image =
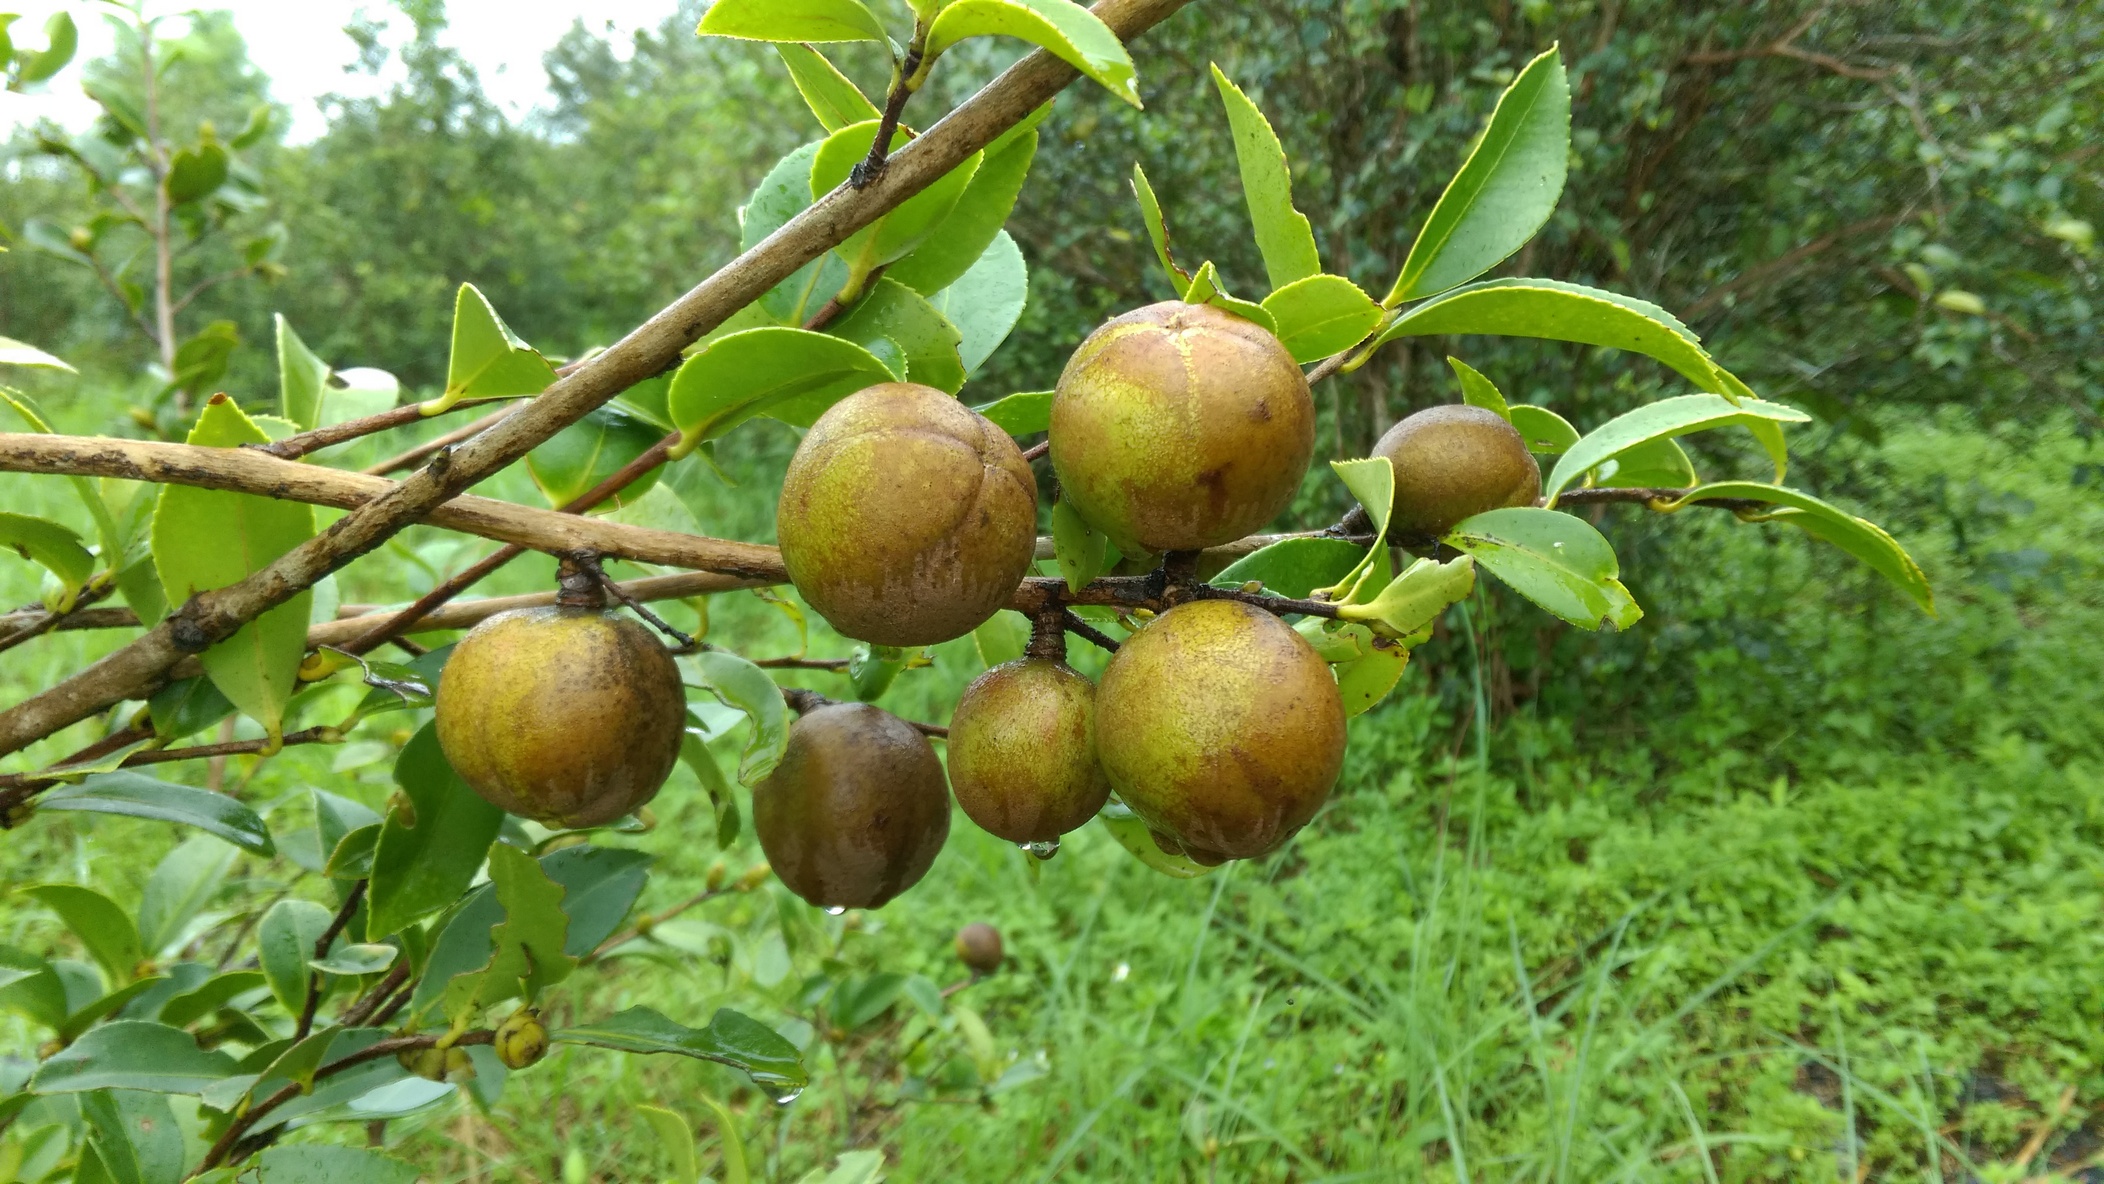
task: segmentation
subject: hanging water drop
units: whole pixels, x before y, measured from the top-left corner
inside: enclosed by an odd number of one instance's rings
[[[848,910],[843,906],[828,906],[824,910],[827,915],[837,917],[842,915]]]
[[[773,1093],[773,1100],[779,1105],[786,1106],[797,1100],[803,1092],[803,1086],[784,1088],[779,1092]]]
[[[1019,848],[1039,860],[1049,860],[1057,854],[1060,848],[1060,842],[1056,838],[1051,840],[1030,842],[1018,844]]]

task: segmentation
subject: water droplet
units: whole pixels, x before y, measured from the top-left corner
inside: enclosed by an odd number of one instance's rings
[[[1561,541],[1554,541],[1551,548],[1560,549],[1564,547],[1565,543]]]
[[[1126,981],[1131,970],[1129,963],[1120,961],[1114,969],[1111,980],[1115,983]]]
[[[843,906],[830,906],[825,908],[825,913],[830,916],[841,916],[848,910]]]
[[[1058,838],[1047,841],[1037,841],[1019,844],[1020,848],[1039,860],[1049,860],[1059,853],[1060,845]]]
[[[803,1087],[795,1087],[782,1089],[772,1095],[775,1102],[779,1105],[787,1106],[797,1100],[803,1092]]]

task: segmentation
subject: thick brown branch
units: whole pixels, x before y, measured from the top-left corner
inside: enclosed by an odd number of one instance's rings
[[[0,755],[14,752],[152,685],[183,656],[202,651],[396,534],[628,388],[676,362],[682,351],[797,270],[950,172],[1078,78],[1075,68],[1043,51],[1033,51],[893,157],[866,189],[837,188],[608,349],[561,379],[529,404],[451,454],[442,454],[417,474],[339,520],[323,532],[237,584],[199,595],[143,636],[86,669],[0,715]],[[1182,7],[1188,0],[1104,0],[1092,11],[1124,39],[1134,37]]]

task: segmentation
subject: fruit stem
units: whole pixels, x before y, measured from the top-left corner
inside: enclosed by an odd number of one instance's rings
[[[566,609],[604,610],[607,600],[602,573],[597,571],[597,560],[580,554],[561,559],[558,571],[558,590],[555,604]]]
[[[1055,603],[1035,616],[1031,638],[1026,649],[1026,655],[1031,658],[1065,663],[1067,655],[1066,634],[1068,614],[1063,606]]]

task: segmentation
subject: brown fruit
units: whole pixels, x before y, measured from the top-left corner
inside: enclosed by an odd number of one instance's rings
[[[1096,699],[1099,756],[1119,796],[1158,836],[1173,840],[1198,863],[1260,856],[1278,848],[1316,813],[1340,771],[1345,742],[1345,715],[1337,687],[1328,667],[1301,636],[1270,613],[1234,600],[1201,600],[1174,607],[1122,644],[1103,675]]]
[[[1286,349],[1264,328],[1216,307],[1169,301],[1130,311],[1100,326],[1072,355],[1059,381],[1050,416],[1050,453],[1065,499],[1126,554],[1206,548],[1242,537],[1268,523],[1292,500],[1313,453],[1314,414],[1308,383]]]
[[[794,722],[782,763],[753,790],[753,826],[776,877],[804,900],[825,908],[877,908],[918,882],[932,865],[950,830],[950,800],[940,763],[925,737],[899,718],[867,704],[835,703],[812,710]]]
[[[1501,416],[1481,407],[1458,404],[1437,406],[1410,415],[1393,426],[1376,444],[1373,455],[1388,457],[1395,471],[1395,493],[1392,528],[1399,534],[1438,536],[1469,516],[1499,508],[1532,505],[1540,495],[1540,470],[1522,435]]]
[[[1008,603],[1032,562],[1036,535],[1035,477],[1013,440],[983,417],[939,390],[909,382],[873,386],[839,401],[814,424],[791,459],[778,504],[777,533],[784,563],[801,594],[839,633],[890,647],[931,645],[967,634]]]
[[[978,976],[994,973],[1005,959],[1002,937],[996,928],[985,922],[971,923],[959,930],[955,939],[956,952],[961,962]]]
[[[1025,657],[989,669],[966,689],[954,710],[947,747],[950,782],[959,804],[973,821],[993,835],[1017,843],[1048,843],[1088,822],[1106,802],[1111,786],[1096,757],[1094,685],[1063,662]]]
[[[604,824],[636,811],[657,794],[677,760],[687,711],[680,673],[671,655],[642,624],[598,610],[551,607],[514,610],[489,618],[462,638],[445,666],[436,697],[436,735],[452,767],[480,796],[508,812],[556,827],[584,827]]]

